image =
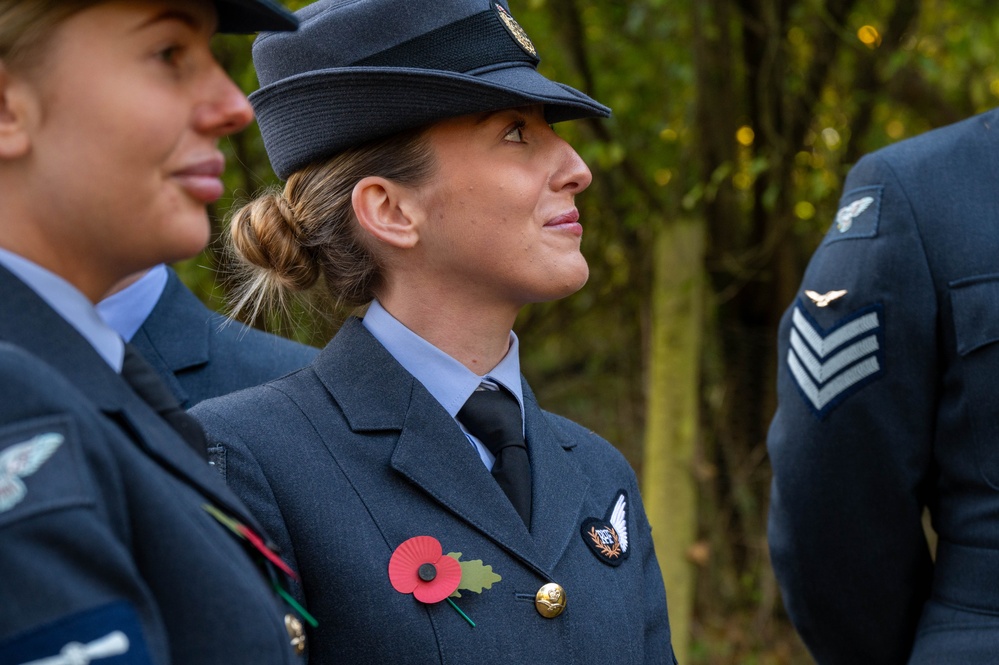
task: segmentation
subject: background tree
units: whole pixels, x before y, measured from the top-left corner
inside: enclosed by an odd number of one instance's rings
[[[861,155],[889,143],[991,108],[999,101],[999,67],[996,60],[999,15],[986,0],[511,0],[513,13],[540,47],[543,71],[579,87],[614,108],[614,118],[555,126],[591,164],[595,183],[579,200],[592,278],[581,292],[566,300],[526,308],[516,326],[530,341],[522,366],[544,405],[594,429],[618,445],[639,473],[665,577],[678,654],[684,664],[811,663],[785,619],[766,552],[765,523],[770,474],[765,451],[765,434],[773,412],[777,322],[795,294],[805,263],[833,219],[846,171]],[[218,203],[215,218],[221,221],[234,201],[275,183],[258,135],[252,129],[228,140],[227,189],[236,195]],[[215,246],[179,270],[210,304],[221,308],[227,266]],[[246,37],[219,39],[219,56],[247,92],[256,88]],[[307,308],[286,334],[321,345],[331,337],[339,316],[311,316]]]

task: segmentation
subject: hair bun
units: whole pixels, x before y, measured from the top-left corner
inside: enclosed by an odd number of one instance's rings
[[[230,231],[233,247],[243,260],[265,271],[267,279],[277,281],[282,287],[295,291],[305,290],[314,285],[320,274],[310,251],[301,241],[299,224],[293,207],[281,192],[275,191],[254,200],[237,212],[232,220]]]

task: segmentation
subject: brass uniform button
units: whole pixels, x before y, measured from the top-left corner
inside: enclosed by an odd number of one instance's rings
[[[290,643],[296,655],[301,655],[305,652],[306,638],[302,622],[296,617],[291,614],[286,614],[284,618],[285,626],[290,639]]]
[[[549,619],[557,617],[564,611],[566,604],[566,595],[564,589],[559,585],[555,583],[548,583],[541,587],[536,595],[535,602],[535,606],[539,614],[544,617]]]

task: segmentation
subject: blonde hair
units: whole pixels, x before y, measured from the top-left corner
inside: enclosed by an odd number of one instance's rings
[[[57,26],[73,15],[91,6],[99,4],[105,0],[33,0],[29,2],[22,0],[0,0],[0,61],[11,70],[24,70],[39,65],[49,38]]]
[[[358,224],[352,208],[352,192],[357,182],[368,176],[380,176],[406,186],[418,186],[428,180],[437,168],[433,154],[422,129],[402,133],[343,151],[326,161],[310,165],[292,174],[283,189],[270,189],[239,209],[231,218],[229,232],[229,249],[238,266],[232,316],[247,315],[254,320],[262,313],[288,314],[290,295],[308,290],[321,279],[336,309],[360,307],[373,299],[380,284],[382,267],[370,241]]]

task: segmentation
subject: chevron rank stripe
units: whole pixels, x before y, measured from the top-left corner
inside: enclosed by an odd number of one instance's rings
[[[854,312],[826,331],[818,325],[799,301],[792,313],[792,325],[789,335],[790,346],[787,356],[788,368],[801,394],[816,416],[822,418],[846,398],[883,374],[883,307],[879,304]]]

